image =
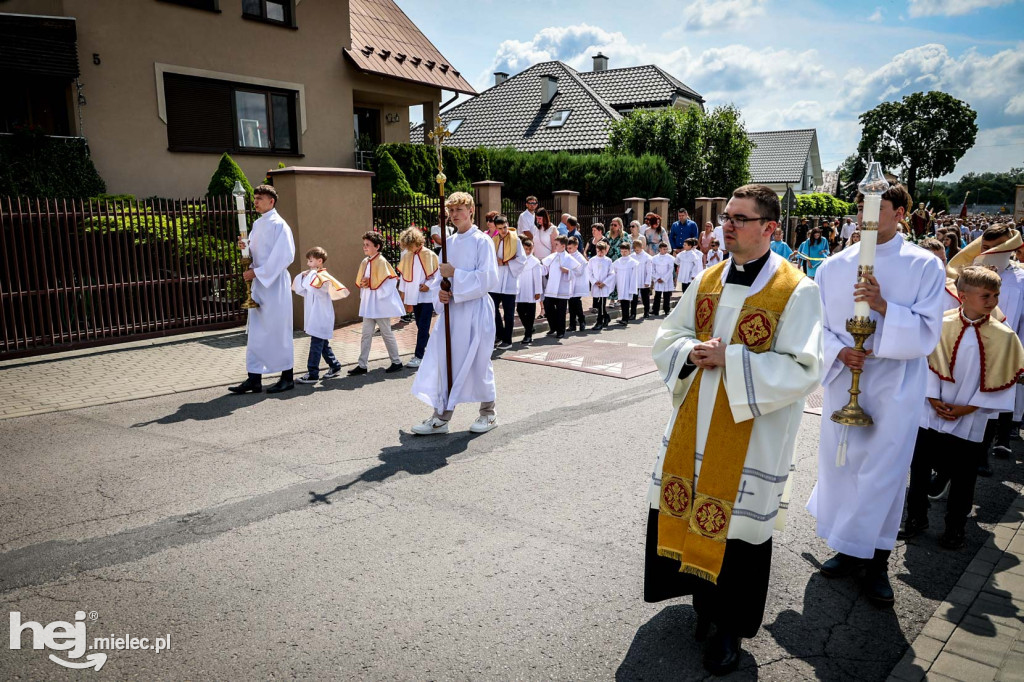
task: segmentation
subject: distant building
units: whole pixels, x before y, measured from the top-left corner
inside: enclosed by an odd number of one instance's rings
[[[4,81],[4,95],[0,100],[0,135],[28,124],[52,136],[86,137],[96,166],[111,192],[180,197],[204,194],[220,153],[230,152],[254,184],[281,161],[288,165],[346,167],[356,165],[357,138],[373,143],[409,141],[409,107],[422,105],[425,115],[432,118],[440,108],[443,90],[475,95],[475,91],[392,0],[5,0],[0,5],[0,74]]]
[[[609,125],[634,109],[684,108],[693,105],[703,108],[705,100],[700,94],[657,66],[649,65],[608,70],[608,58],[599,54],[593,57],[593,71],[578,72],[559,60],[539,63],[512,77],[502,72],[496,73],[494,86],[442,114],[442,120],[452,135],[445,143],[457,147],[515,148],[521,151],[554,151],[597,152],[607,148],[609,140]],[[411,137],[412,142],[423,142],[423,125],[412,128]]]
[[[749,164],[751,178],[751,182],[768,185],[782,195],[789,186],[796,193],[811,193],[824,184],[816,132],[815,128],[792,130],[770,131],[748,133],[748,137],[755,146],[751,153]]]

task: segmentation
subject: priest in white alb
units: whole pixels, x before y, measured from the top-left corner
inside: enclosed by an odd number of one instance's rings
[[[493,241],[473,223],[475,205],[472,195],[456,191],[447,198],[445,206],[449,218],[458,232],[447,240],[447,262],[439,265],[441,276],[451,281],[451,291],[438,290],[435,309],[440,316],[430,337],[423,359],[412,386],[413,395],[433,408],[432,416],[411,428],[415,435],[448,434],[449,422],[457,404],[470,402],[479,403],[479,418],[469,427],[473,433],[483,433],[497,427],[495,408],[496,392],[491,358],[495,337],[495,315],[493,302],[488,293],[498,286],[498,268]],[[451,353],[453,384],[449,394],[447,380],[445,315],[450,315]]]
[[[293,373],[294,356],[292,327],[293,321],[291,282],[288,269],[295,257],[295,248],[291,228],[276,210],[277,196],[275,188],[270,185],[260,185],[254,189],[253,208],[262,215],[255,221],[249,234],[248,243],[253,263],[243,274],[244,279],[252,282],[252,297],[260,307],[248,310],[246,357],[247,380],[228,389],[233,393],[262,392],[262,374],[281,372],[280,379],[266,391],[276,393],[294,388]],[[244,243],[240,239],[239,247],[244,249]]]
[[[724,674],[737,667],[741,638],[755,636],[763,620],[768,588],[773,530],[784,523],[795,442],[806,396],[819,385],[823,367],[820,295],[814,282],[770,249],[771,236],[778,224],[781,203],[771,187],[748,184],[735,190],[723,216],[723,238],[731,257],[697,275],[659,331],[652,351],[661,376],[671,393],[673,409],[649,487],[644,596],[649,603],[692,593],[697,617],[697,638],[703,640],[712,624],[717,628],[704,653],[704,666],[714,674]]]
[[[945,274],[940,261],[926,250],[906,241],[896,230],[912,201],[906,189],[897,183],[882,195],[873,275],[865,275],[866,282],[857,285],[860,245],[856,243],[824,261],[816,275],[824,310],[825,365],[823,415],[819,442],[818,479],[806,508],[817,518],[817,533],[837,553],[821,565],[820,572],[827,577],[844,577],[864,570],[863,595],[878,605],[892,604],[894,596],[888,577],[888,559],[897,539],[911,459],[924,406],[928,368],[927,357],[938,343],[944,309],[949,308]],[[875,423],[871,426],[846,427],[845,459],[837,457],[845,428],[828,417],[848,402],[852,368],[861,368],[859,403]],[[864,352],[856,351],[845,322],[854,316],[854,301],[867,301],[877,328],[867,340]],[[863,222],[863,195],[858,196],[860,230],[871,228]]]

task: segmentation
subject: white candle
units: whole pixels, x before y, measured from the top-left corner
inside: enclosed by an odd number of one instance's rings
[[[247,231],[247,227],[245,213],[244,196],[239,195],[235,195],[235,200],[238,224],[240,237],[244,240],[246,245],[242,250],[242,257],[249,258],[249,253]]]
[[[863,205],[862,223],[859,229],[861,233],[858,275],[858,282],[862,281],[860,274],[869,269],[873,273],[877,240],[877,233],[880,210],[881,194],[865,194]],[[854,317],[868,319],[870,312],[870,307],[866,301],[856,301],[854,312]]]

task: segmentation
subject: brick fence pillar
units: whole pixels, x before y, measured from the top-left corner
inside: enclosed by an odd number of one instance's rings
[[[358,319],[359,297],[354,276],[363,257],[361,235],[373,227],[371,179],[375,173],[344,168],[289,167],[268,171],[278,195],[277,209],[292,229],[295,245],[295,260],[289,270],[290,278],[306,268],[305,252],[314,246],[320,246],[328,252],[327,270],[351,289],[350,297],[334,303],[336,321],[338,325]],[[293,301],[293,320],[296,329],[303,329],[303,303],[298,296]]]
[[[502,192],[503,182],[486,180],[472,183],[477,204],[474,220],[478,226],[483,226],[484,216],[492,210],[502,214]],[[513,227],[518,216],[506,216]]]
[[[646,199],[638,197],[631,197],[623,200],[625,211],[630,213],[629,221],[633,220],[637,220],[643,223],[643,218],[645,213]],[[630,233],[629,232],[628,220],[623,227],[626,234]]]
[[[695,201],[695,209],[692,218],[697,224],[700,232],[703,232],[703,227],[706,221],[716,222],[712,216],[713,210],[713,199],[706,197],[698,197]]]
[[[559,214],[550,216],[553,224],[557,224],[560,218],[560,214],[567,213],[575,217],[578,217],[578,204],[579,192],[568,190],[553,191],[556,209]]]
[[[658,215],[661,219],[661,224],[666,230],[670,228],[673,221],[669,218],[669,209],[670,199],[662,197],[649,198],[649,211]]]

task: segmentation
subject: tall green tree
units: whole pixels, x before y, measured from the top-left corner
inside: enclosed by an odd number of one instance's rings
[[[858,192],[858,183],[865,177],[867,170],[867,166],[862,157],[857,154],[852,154],[844,160],[839,169],[839,175],[836,193],[836,196],[846,201],[850,202],[854,201]]]
[[[632,112],[610,127],[609,148],[616,153],[637,156],[652,154],[665,158],[675,177],[674,202],[679,205],[691,205],[696,197],[728,195],[735,187],[749,182],[749,157],[753,146],[748,138],[737,109],[731,106],[717,107],[707,114],[695,105],[684,109],[640,110]]]
[[[889,170],[900,169],[909,191],[914,197],[919,178],[935,178],[952,172],[958,160],[974,145],[978,129],[976,122],[977,114],[968,104],[942,92],[914,93],[906,96],[899,102],[885,102],[859,116],[863,131],[858,151],[862,157],[871,154]]]

